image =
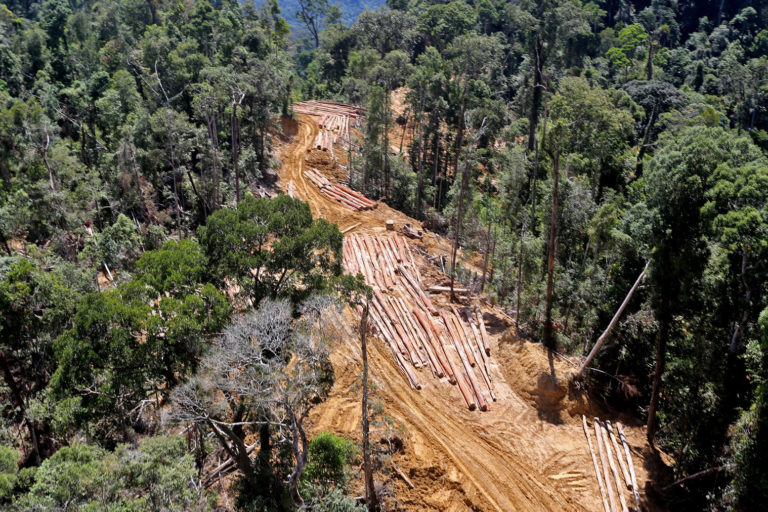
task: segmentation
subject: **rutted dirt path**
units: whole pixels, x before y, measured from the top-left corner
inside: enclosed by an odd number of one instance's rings
[[[372,336],[369,351],[371,376],[381,408],[379,420],[390,419],[389,426],[378,425],[374,434],[374,440],[396,437],[403,439],[403,450],[393,456],[393,461],[411,481],[413,488],[401,478],[394,477],[396,503],[400,510],[569,511],[602,509],[597,482],[581,424],[581,413],[594,414],[583,398],[570,396],[564,377],[571,367],[559,359],[549,359],[540,346],[501,336],[509,324],[503,315],[489,307],[483,306],[492,340],[490,372],[498,398],[489,412],[469,411],[449,384],[429,378],[420,379],[425,387],[419,391],[412,390],[384,342]],[[303,175],[307,155],[319,127],[312,117],[302,115],[293,141],[283,150],[279,186],[285,190],[292,179],[298,196],[309,203],[313,214],[337,224],[341,229],[359,223],[361,231],[382,232],[385,219],[393,219],[398,228],[405,222],[417,223],[405,215],[382,204],[374,211],[355,212],[324,196]],[[328,400],[318,406],[311,416],[311,431],[327,430],[358,440],[360,428],[359,376],[361,372],[360,353],[356,327],[358,320],[349,311],[343,341],[334,351],[332,357],[336,380]],[[627,421],[627,431],[641,488],[645,487],[649,475],[644,460],[647,450],[642,429]]]

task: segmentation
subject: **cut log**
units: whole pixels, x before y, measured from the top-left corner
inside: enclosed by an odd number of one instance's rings
[[[394,270],[390,267],[385,259],[385,255],[383,251],[378,237],[366,237],[370,244],[373,249],[372,254],[371,254],[375,264],[382,275],[385,284],[388,290],[393,290],[395,286],[392,276],[394,274]]]
[[[393,350],[393,353],[402,371],[404,372],[409,383],[413,389],[419,390],[421,389],[421,385],[418,379],[413,371],[403,358],[401,354]]]
[[[407,333],[410,337],[412,345],[421,359],[422,366],[429,366],[435,374],[435,368],[430,357],[428,355],[422,336],[421,329],[413,323],[413,319],[407,308],[399,297],[392,297],[391,301],[399,316]]]
[[[625,462],[620,449],[610,421],[606,421],[605,424],[614,450],[616,454],[624,481],[627,489],[632,491],[632,482]]]
[[[454,346],[462,364],[468,381],[477,400],[477,404],[482,411],[488,411],[488,405],[478,383],[464,349],[461,337],[456,327],[456,320],[451,314],[441,310],[440,312],[447,329],[453,341]]]
[[[586,417],[582,414],[583,426],[588,443],[589,449],[593,463],[600,492],[605,512],[611,512],[605,487],[592,442],[589,433]]]
[[[471,316],[468,310],[465,311],[468,323],[471,327],[477,351],[480,355],[482,364],[480,367],[481,374],[487,385],[491,398],[494,402],[497,401],[490,378],[488,362],[480,340],[480,335],[473,321],[470,320]]]
[[[412,363],[416,368],[420,368],[422,365],[422,358],[417,349],[417,346],[414,342],[416,336],[412,336],[403,318],[399,313],[399,309],[390,298],[385,296],[384,298],[387,300],[387,309],[393,324],[401,337],[403,341]]]
[[[439,293],[449,292],[451,291],[450,287],[440,286],[432,286],[428,288],[428,292]],[[470,289],[465,288],[454,288],[453,291],[458,294],[468,294]]]
[[[461,337],[466,349],[467,354],[470,364],[474,367],[478,365],[479,357],[475,352],[473,345],[470,341],[471,336],[463,322],[461,320],[461,316],[453,304],[450,304],[451,310],[454,314],[453,319],[457,327],[458,332]]]
[[[359,223],[353,224],[354,225],[348,227],[341,231],[342,234],[344,234],[358,227],[363,223],[361,222],[357,222]]]
[[[486,354],[479,329],[476,323],[474,314],[467,308],[464,312],[465,320],[470,327],[472,338],[473,347],[479,355],[484,367],[487,373],[489,370],[489,363],[487,354]]]
[[[376,202],[368,198],[364,195],[346,186],[339,184],[338,187],[340,189],[355,197],[364,203],[366,203],[372,207],[376,206],[377,204]]]
[[[417,359],[415,356],[409,342],[408,338],[399,321],[396,314],[392,309],[386,297],[383,296],[378,290],[374,290],[374,294],[386,317],[397,334],[401,341],[403,349],[404,347],[403,355],[408,355],[415,366]]]
[[[371,261],[376,270],[375,274],[380,276],[379,282],[382,289],[392,289],[389,287],[394,285],[391,281],[387,281],[381,267],[378,263],[377,252],[376,247],[371,237],[366,234],[362,238],[368,253],[369,261]]]
[[[373,307],[371,308],[372,316],[377,324],[379,330],[395,351],[396,350],[402,354],[407,352],[405,349],[394,330],[391,326],[383,310],[377,302],[378,301],[370,301]]]
[[[410,296],[411,300],[416,304],[423,310],[428,311],[428,308],[416,291],[415,292],[403,275],[398,272],[398,277],[402,286],[402,289],[406,291],[407,295]]]
[[[404,266],[400,265],[398,268],[399,273],[404,277],[420,297],[422,301],[433,316],[437,316],[438,314],[437,310],[434,306],[429,298],[421,289],[420,285],[415,281],[413,279],[405,268]]]
[[[453,355],[454,351],[448,348],[446,351],[446,355],[455,377],[460,392],[466,403],[469,410],[474,410],[477,406],[475,399],[475,395],[466,380],[464,374],[460,369],[461,363],[457,363]]]
[[[606,488],[608,491],[609,500],[611,512],[617,512],[616,488],[611,481],[611,473],[603,441],[601,428],[599,424],[599,419],[595,417],[593,420],[593,425],[595,432],[603,473]]]
[[[404,247],[405,247],[408,257],[411,263],[411,265],[414,270],[415,275],[418,283],[421,284],[422,280],[420,273],[417,266],[416,266],[414,258],[409,245],[403,238],[402,241]]]
[[[621,477],[616,466],[609,436],[606,428],[604,424],[600,423],[600,426],[602,431],[604,447],[605,448],[610,465],[611,471],[613,475],[616,488],[620,501],[622,512],[628,512],[628,509],[621,482]]]
[[[435,336],[429,323],[427,315],[417,308],[412,308],[412,313],[425,331],[427,340],[431,348],[431,351],[438,363],[442,373],[446,376],[451,384],[455,384],[456,382],[452,374],[451,368],[445,356],[439,341]]]
[[[395,259],[397,263],[402,263],[402,256],[399,251],[397,247],[396,242],[393,237],[387,237],[387,243],[389,247],[391,253]]]
[[[357,236],[351,238],[352,243],[352,247],[354,251],[356,257],[358,261],[358,265],[361,269],[366,281],[369,285],[374,286],[375,284],[373,273],[368,264],[367,259],[364,255],[364,249]]]
[[[487,355],[490,355],[490,340],[486,330],[484,321],[482,313],[479,309],[476,311],[476,315],[482,338],[484,347]]]
[[[621,423],[617,422],[616,425],[625,453],[632,483],[632,487],[633,495],[637,512],[641,511],[640,503],[639,490],[636,478],[631,452],[625,435]]]

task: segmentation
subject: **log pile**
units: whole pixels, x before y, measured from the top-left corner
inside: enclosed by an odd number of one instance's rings
[[[598,417],[593,418],[593,425],[597,448],[597,455],[591,439],[586,417],[582,415],[583,425],[594,467],[600,491],[605,512],[629,512],[628,497],[633,499],[635,511],[639,512],[641,508],[638,487],[631,454],[621,423],[616,423],[618,435],[614,431],[610,421],[601,421]]]
[[[491,401],[496,400],[489,372],[490,343],[481,312],[468,309],[461,311],[453,306],[449,309],[437,308],[422,288],[422,281],[407,239],[399,235],[364,235],[345,236],[343,247],[343,259],[345,270],[353,274],[361,274],[373,289],[374,295],[370,305],[370,314],[374,330],[388,343],[399,366],[412,388],[419,390],[422,386],[417,370],[424,369],[438,379],[443,379],[457,386],[468,409],[489,410]]]
[[[349,130],[351,122],[354,126],[360,126],[359,118],[363,113],[363,107],[327,101],[311,100],[294,104],[294,112],[319,117],[318,122],[320,129],[311,147],[324,151],[329,151],[334,160],[334,144],[340,139],[349,144],[351,139]]]
[[[320,192],[327,197],[337,201],[355,211],[371,210],[378,207],[378,203],[369,199],[363,195],[345,186],[334,184],[318,171],[314,169],[305,169],[304,176],[319,188]]]
[[[329,101],[315,100],[309,100],[296,103],[294,106],[294,112],[302,114],[317,116],[330,115],[345,115],[350,117],[356,119],[364,114],[364,108],[360,106]]]
[[[324,151],[330,151],[333,155],[333,147],[339,138],[349,142],[349,127],[350,115],[340,115],[330,114],[322,116],[319,123],[320,129],[314,140],[313,145],[316,149]]]

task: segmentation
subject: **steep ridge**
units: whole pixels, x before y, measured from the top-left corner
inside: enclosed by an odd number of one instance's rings
[[[402,439],[402,449],[392,457],[392,462],[410,481],[394,476],[396,505],[405,510],[469,510],[505,511],[602,510],[601,497],[581,423],[581,413],[614,419],[568,389],[565,377],[572,367],[560,359],[549,357],[539,344],[526,343],[509,334],[510,321],[502,313],[484,303],[483,308],[491,337],[492,353],[490,371],[498,399],[489,412],[469,411],[446,382],[424,378],[422,390],[412,390],[384,341],[372,336],[369,352],[371,378],[375,386],[375,399],[382,407],[373,434],[375,440]],[[319,127],[311,116],[299,115],[299,126],[291,143],[283,149],[279,186],[285,190],[292,181],[294,194],[309,203],[313,213],[343,228],[359,224],[354,232],[382,233],[386,219],[394,219],[396,226],[417,222],[382,203],[376,210],[356,212],[322,195],[304,176],[305,161]],[[330,397],[316,408],[311,417],[311,432],[327,430],[359,440],[360,423],[359,378],[361,370],[357,316],[350,310],[343,340],[331,355],[336,378]],[[642,427],[636,427],[629,418],[625,423],[641,490],[647,486],[651,459]]]

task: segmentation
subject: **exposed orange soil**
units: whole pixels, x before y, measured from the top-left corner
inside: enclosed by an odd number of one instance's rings
[[[391,458],[414,485],[411,489],[402,478],[394,477],[395,493],[390,505],[401,510],[457,510],[504,511],[603,510],[592,461],[581,423],[581,414],[625,422],[643,500],[652,464],[643,428],[629,420],[601,410],[585,396],[570,390],[566,380],[573,367],[557,357],[549,357],[541,345],[521,341],[512,334],[510,319],[483,301],[481,305],[491,338],[490,374],[497,397],[489,412],[469,411],[449,383],[429,378],[427,369],[416,370],[424,387],[419,391],[412,390],[384,341],[371,335],[369,347],[370,376],[375,388],[375,400],[382,404],[381,418],[391,418],[396,426],[395,431],[378,428],[374,434],[374,441],[395,435],[403,439],[403,449]],[[295,183],[297,196],[309,203],[313,214],[338,225],[342,229],[360,223],[354,232],[383,232],[386,219],[394,220],[397,228],[408,222],[420,229],[419,223],[382,203],[376,210],[356,212],[324,196],[303,175],[310,146],[319,128],[311,116],[301,115],[292,141],[282,149],[279,187],[285,189],[290,179]],[[336,380],[328,399],[317,407],[310,417],[312,433],[325,430],[360,440],[360,376],[362,368],[357,327],[360,319],[349,309],[343,339],[331,354]],[[450,243],[427,231],[423,242],[415,245],[428,254],[446,253]],[[415,253],[427,286],[446,277]],[[332,180],[340,177],[327,164],[314,166]],[[313,164],[321,164],[322,156],[312,153]],[[445,304],[445,297],[432,296],[436,303]]]

